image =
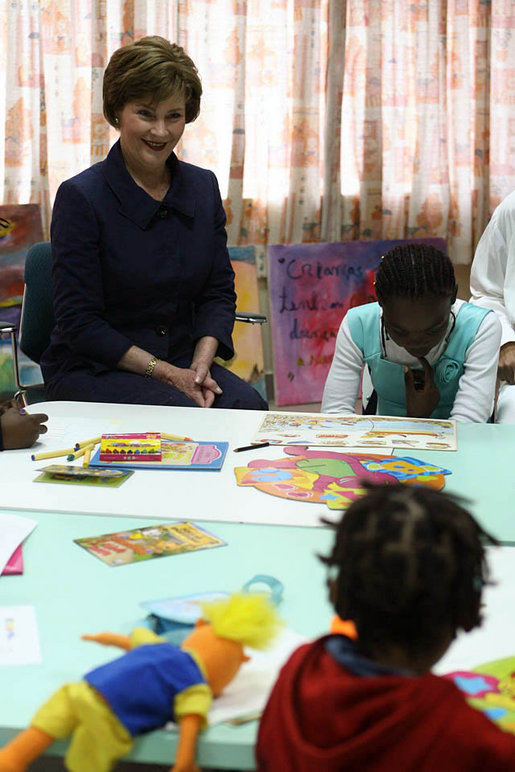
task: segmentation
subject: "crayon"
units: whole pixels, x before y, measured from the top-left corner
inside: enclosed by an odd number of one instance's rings
[[[32,461],[36,461],[44,459],[55,458],[64,456],[68,456],[68,454],[74,453],[74,448],[67,448],[69,449],[58,450],[32,454],[31,457]]]
[[[88,440],[77,442],[74,449],[77,450],[85,447],[86,446],[90,445],[92,446],[98,444],[101,440],[101,436],[97,436],[99,437],[92,438]]]
[[[89,445],[90,446],[83,447],[82,449],[70,451],[70,455],[67,456],[67,461],[72,461],[85,455],[89,450],[90,453],[93,446]]]

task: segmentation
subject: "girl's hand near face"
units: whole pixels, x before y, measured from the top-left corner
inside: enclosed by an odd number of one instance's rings
[[[423,368],[423,380],[416,374],[421,372],[407,367],[404,368],[406,395],[406,415],[410,417],[425,418],[429,417],[438,404],[440,399],[440,393],[435,384],[433,371],[426,359],[423,357],[418,359]]]
[[[499,355],[498,370],[498,376],[499,380],[504,381],[509,384],[515,384],[515,342],[508,342],[501,347]]]

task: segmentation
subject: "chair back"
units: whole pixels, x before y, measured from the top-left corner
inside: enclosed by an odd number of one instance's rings
[[[25,262],[24,277],[25,286],[22,305],[19,339],[19,345],[24,354],[33,361],[39,364],[42,354],[49,344],[50,336],[54,326],[54,318],[51,267],[51,246],[49,242],[40,242],[31,246],[27,253]]]

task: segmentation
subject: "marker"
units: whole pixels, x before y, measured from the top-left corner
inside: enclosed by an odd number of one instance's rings
[[[91,455],[92,447],[94,446],[88,446],[86,450],[83,460],[83,467],[88,467],[89,465]]]
[[[31,455],[31,459],[34,461],[45,459],[67,456],[74,453],[74,448],[70,448],[68,449],[45,452]]]
[[[91,452],[92,446],[90,445],[78,450],[74,450],[70,451],[70,455],[67,456],[67,461],[72,461],[85,455],[88,451]]]
[[[259,443],[253,444],[246,446],[244,446],[237,448],[234,449],[234,452],[240,452],[257,449],[260,448],[270,446],[270,442],[263,442]]]
[[[25,414],[29,411],[26,410],[26,404],[24,400],[23,396],[21,393],[17,393],[19,394],[16,394],[13,401],[15,402],[18,409],[21,414]]]
[[[86,446],[90,445],[92,446],[98,444],[101,440],[101,436],[97,437],[91,439],[79,442],[78,441],[75,445],[74,451],[85,447]]]
[[[177,441],[193,441],[192,438],[166,433],[161,432],[161,438],[168,440]]]

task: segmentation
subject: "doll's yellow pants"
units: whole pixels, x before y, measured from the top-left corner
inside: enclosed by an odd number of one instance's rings
[[[58,739],[64,739],[72,734],[71,741],[65,759],[65,766],[71,772],[109,772],[118,760],[130,751],[133,743],[133,738],[94,689],[85,681],[64,685],[47,700],[36,713],[31,724]]]

